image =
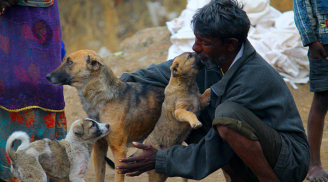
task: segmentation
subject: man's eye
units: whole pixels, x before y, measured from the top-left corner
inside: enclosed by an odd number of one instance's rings
[[[192,54],[189,54],[187,59],[189,59],[193,57]]]
[[[205,46],[208,46],[209,44],[209,42],[207,42],[203,40],[203,41],[200,42]]]

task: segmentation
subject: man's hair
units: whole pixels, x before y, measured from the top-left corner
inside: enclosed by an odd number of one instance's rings
[[[209,38],[220,39],[224,44],[230,38],[237,38],[240,44],[246,41],[248,32],[250,27],[250,22],[246,14],[242,9],[242,5],[241,7],[236,0],[212,0],[211,2],[198,10],[193,17],[191,22],[195,33],[200,36],[205,38]]]

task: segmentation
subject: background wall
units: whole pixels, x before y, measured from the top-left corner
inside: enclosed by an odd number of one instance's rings
[[[157,2],[161,4],[165,10],[167,16],[175,13],[176,16],[179,16],[181,12],[186,6],[187,0],[96,0],[92,1],[88,0],[65,0],[63,1],[59,1],[63,39],[68,53],[75,51],[75,50],[88,48],[97,51],[104,46],[112,52],[115,52],[119,50],[119,43],[124,39],[131,36],[137,31],[145,28],[154,26],[152,22],[150,13],[147,7],[147,2]],[[274,0],[270,3],[279,10],[284,11],[292,9],[292,0]],[[159,22],[159,26],[165,26],[165,21],[169,20],[168,17],[158,15]],[[155,11],[156,12],[160,13],[160,9]]]

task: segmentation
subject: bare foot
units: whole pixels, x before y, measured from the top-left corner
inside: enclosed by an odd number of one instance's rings
[[[312,165],[314,166],[310,166],[306,179],[307,179],[312,182],[328,182],[328,175],[322,167],[321,165]]]

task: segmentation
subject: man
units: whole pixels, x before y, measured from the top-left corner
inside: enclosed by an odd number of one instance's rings
[[[211,94],[210,105],[201,114],[199,118],[203,124],[203,128],[193,131],[187,141],[190,146],[175,146],[169,150],[157,150],[148,145],[134,143],[137,148],[144,149],[144,153],[138,156],[122,159],[121,162],[132,162],[118,167],[118,173],[125,173],[129,176],[135,176],[152,169],[171,177],[176,176],[198,180],[221,168],[235,181],[302,181],[307,173],[309,160],[308,144],[301,120],[292,96],[280,75],[256,52],[247,39],[250,23],[246,14],[239,6],[236,1],[228,0],[213,0],[207,5],[197,11],[193,18],[192,23],[196,37],[193,49],[202,60],[206,66],[197,76],[197,82],[201,93],[211,87]],[[123,74],[120,80],[142,82],[165,87],[170,77],[170,66],[173,60],[157,65],[153,65],[146,69],[139,70],[131,74]]]
[[[313,99],[308,118],[308,137],[310,148],[310,155],[311,157],[309,170],[306,178],[311,181],[328,181],[328,175],[324,170],[321,164],[320,153],[321,141],[322,139],[324,123],[328,108],[328,53],[327,55],[328,47],[328,1],[314,0],[294,0],[294,4],[295,22],[301,36],[301,39],[304,46],[309,46],[308,56],[310,65],[310,91],[314,93]]]

